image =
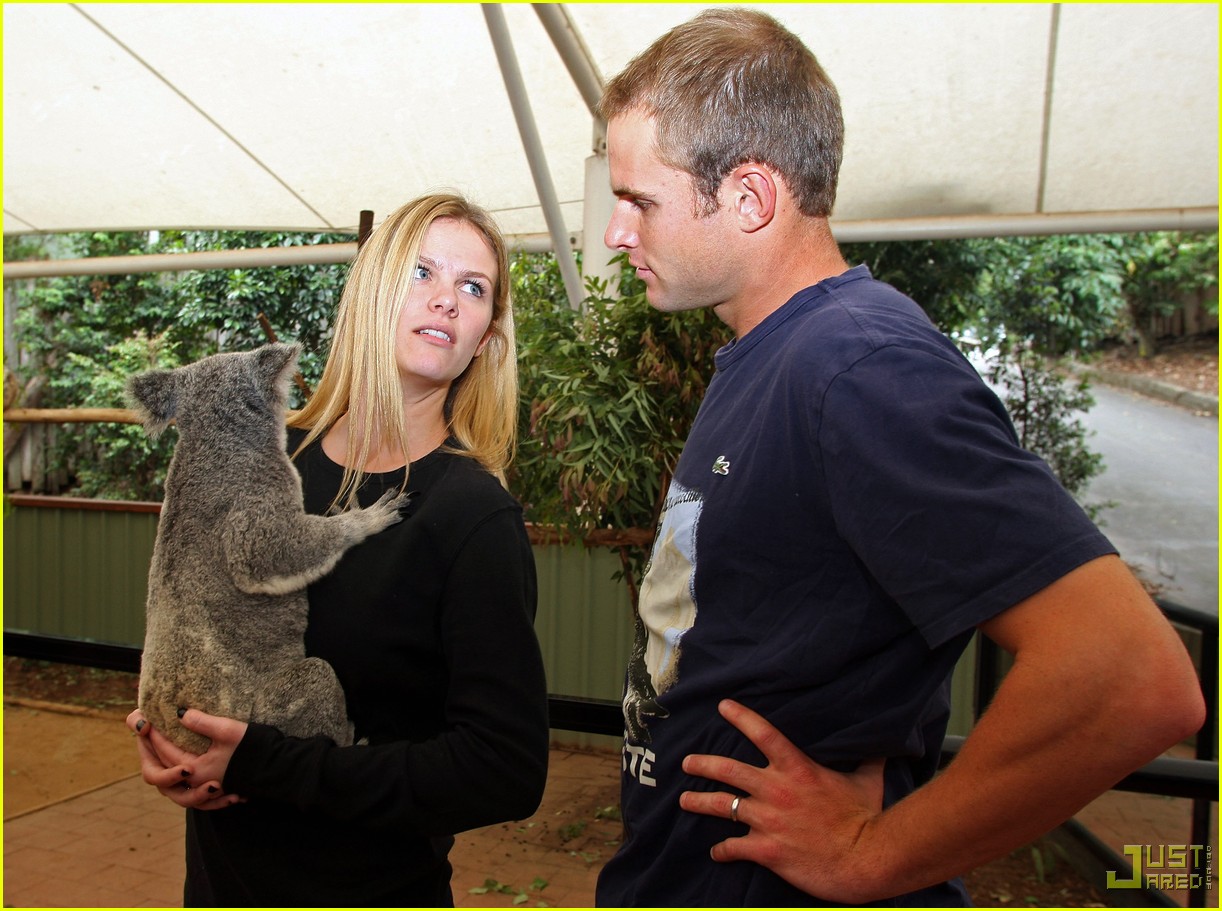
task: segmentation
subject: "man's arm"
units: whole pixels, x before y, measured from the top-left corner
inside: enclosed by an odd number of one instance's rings
[[[721,757],[688,757],[684,769],[745,791],[736,816],[752,828],[747,836],[722,842],[712,850],[715,861],[754,860],[803,890],[823,898],[855,903],[894,896],[957,876],[1025,844],[1053,828],[1126,775],[1201,727],[1205,707],[1193,667],[1177,635],[1118,557],[1103,557],[1086,564],[980,627],[1015,659],[993,702],[946,770],[923,788],[881,813],[881,764],[869,763],[848,777],[816,765],[759,716],[731,702],[722,712],[760,747],[770,764],[762,770]],[[691,811],[729,817],[732,794],[687,792],[680,805]]]

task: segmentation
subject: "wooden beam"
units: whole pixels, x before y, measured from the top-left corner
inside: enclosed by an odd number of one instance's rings
[[[14,408],[4,410],[3,419],[4,423],[96,423],[105,422],[139,424],[142,422],[134,410],[114,408],[66,408],[58,409]]]

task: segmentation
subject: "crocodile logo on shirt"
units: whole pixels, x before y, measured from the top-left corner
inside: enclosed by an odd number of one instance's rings
[[[724,476],[729,474],[730,467],[730,463],[724,455],[719,455],[715,460],[712,467],[713,473]]]

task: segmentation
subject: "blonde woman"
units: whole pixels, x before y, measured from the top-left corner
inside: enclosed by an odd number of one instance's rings
[[[186,906],[450,906],[448,850],[455,832],[531,815],[540,801],[546,776],[548,733],[544,672],[532,624],[537,602],[534,565],[519,506],[502,486],[516,427],[516,363],[505,244],[489,215],[458,196],[436,193],[408,203],[382,223],[358,253],[339,307],[330,355],[319,388],[304,409],[290,417],[289,447],[302,478],[307,510],[318,513],[373,502],[388,488],[412,492],[408,518],[350,551],[331,575],[311,586],[307,651],[331,662],[343,684],[360,747],[338,748],[327,739],[292,739],[269,727],[187,711],[182,723],[214,741],[201,757],[179,752],[135,712],[127,722],[137,732],[145,780],[188,810]]]

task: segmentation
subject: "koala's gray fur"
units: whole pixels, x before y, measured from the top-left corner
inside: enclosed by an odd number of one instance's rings
[[[329,663],[305,656],[303,638],[307,622],[306,585],[329,572],[348,548],[400,520],[405,498],[388,494],[371,507],[323,517],[304,513],[300,478],[286,453],[285,408],[288,384],[300,352],[297,345],[270,344],[250,352],[216,355],[174,370],[154,370],[131,378],[127,396],[152,436],[176,419],[179,437],[170,466],[149,578],[145,641],[140,678],[139,707],[148,720],[178,745],[194,753],[204,752],[210,741],[180,725],[178,708],[194,708],[221,716],[270,724],[293,736],[324,734],[343,746],[353,742],[343,691]]]

